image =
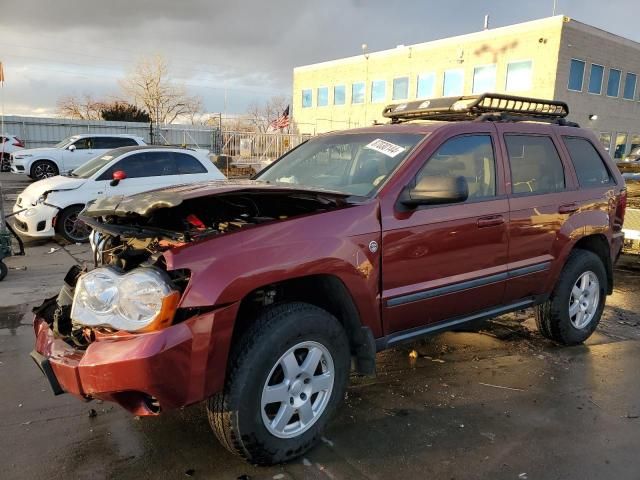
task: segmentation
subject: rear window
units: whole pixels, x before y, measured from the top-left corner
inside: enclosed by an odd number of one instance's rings
[[[610,173],[594,146],[588,140],[578,137],[563,137],[564,142],[568,150],[578,178],[579,185],[586,188],[593,187],[597,187],[614,183]]]

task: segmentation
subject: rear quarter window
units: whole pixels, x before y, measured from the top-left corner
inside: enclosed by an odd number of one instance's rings
[[[592,143],[586,139],[578,137],[563,137],[563,140],[569,152],[571,160],[574,166],[580,187],[593,188],[608,185],[614,183],[613,179],[608,169],[603,160]]]

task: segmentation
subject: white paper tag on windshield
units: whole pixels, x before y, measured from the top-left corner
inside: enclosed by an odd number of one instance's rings
[[[364,147],[366,148],[374,150],[387,156],[393,158],[404,151],[406,148],[381,139],[376,139]]]

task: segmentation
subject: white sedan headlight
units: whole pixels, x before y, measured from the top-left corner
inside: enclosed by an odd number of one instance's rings
[[[71,315],[73,321],[82,325],[93,327],[101,326],[133,332],[142,332],[161,329],[169,325],[172,321],[180,296],[179,292],[173,289],[166,274],[160,270],[152,267],[139,268],[125,274],[121,274],[111,266],[96,269],[81,276],[76,285]]]

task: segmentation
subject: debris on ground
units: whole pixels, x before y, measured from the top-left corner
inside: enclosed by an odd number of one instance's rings
[[[56,252],[57,251],[61,249],[59,248],[57,248],[51,247],[49,251],[48,250],[47,254],[51,254]]]
[[[189,469],[184,472],[185,476],[192,477],[193,477],[195,473],[195,469]]]
[[[484,386],[501,389],[516,391],[522,392],[526,391],[523,389],[510,387],[497,385],[484,383],[483,382],[479,382],[479,384]]]
[[[94,418],[97,417],[97,411],[95,409],[91,408],[88,413],[88,417],[90,418]]]

